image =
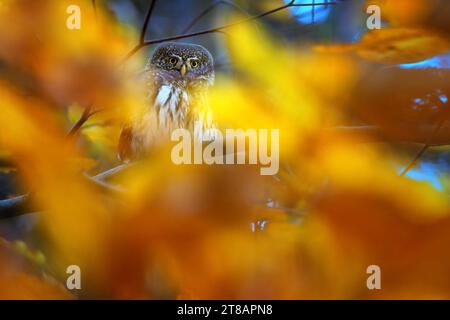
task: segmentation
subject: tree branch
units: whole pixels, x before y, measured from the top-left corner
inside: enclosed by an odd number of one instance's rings
[[[93,177],[95,179],[103,181],[103,180],[119,173],[132,166],[134,164],[132,163],[128,163],[126,164],[122,164],[115,167],[107,170],[98,174]]]
[[[273,14],[291,7],[312,6],[313,4],[298,4],[294,4],[295,0],[287,4],[267,11],[260,14],[243,19],[239,21],[218,27],[204,30],[192,33],[183,34],[169,37],[146,41],[142,45],[146,46],[159,43],[187,38],[218,32],[230,28],[258,19],[262,18],[269,15]],[[329,2],[327,3],[316,3],[315,6],[322,5],[334,5],[338,2]]]
[[[7,219],[24,215],[32,212],[32,202],[30,199],[30,194],[25,194],[27,195],[22,195],[8,199],[0,200],[0,220]],[[85,178],[92,184],[107,192],[118,193],[122,193],[125,191],[120,187],[112,184],[105,181],[104,180],[119,173],[132,166],[134,164],[123,164],[103,172],[91,177],[92,176],[85,175]]]
[[[380,127],[374,126],[342,126],[327,128],[321,131],[321,138],[344,136],[356,143],[409,143],[424,144],[428,147],[446,145],[450,145],[450,124],[441,123],[438,131],[436,125],[426,125],[415,128],[404,126],[400,126],[397,134],[387,134],[385,130]],[[0,220],[19,216],[30,212],[31,204],[30,206],[29,195],[24,195],[9,199],[0,200]],[[101,188],[107,191],[119,192],[124,191],[115,186],[104,182],[104,180],[123,171],[133,165],[133,163],[128,164],[123,164],[88,178],[92,182]]]
[[[131,57],[142,48],[148,46],[165,42],[179,40],[207,34],[221,32],[229,28],[259,19],[264,17],[292,7],[304,7],[308,6],[331,5],[336,5],[338,1],[332,2],[310,3],[295,4],[295,0],[293,0],[288,3],[284,5],[247,18],[241,20],[236,22],[224,25],[219,27],[211,28],[196,32],[190,33],[185,33],[177,35],[151,40],[141,42],[128,52],[118,65],[120,65],[127,61]]]
[[[415,165],[425,153],[429,148],[431,146],[430,144],[437,135],[447,120],[446,117],[439,121],[432,133],[429,137],[427,141],[408,166],[401,172],[400,176],[402,177],[406,175]]]
[[[141,32],[140,37],[139,43],[144,43],[145,39],[145,35],[146,35],[151,17],[154,10],[155,4],[156,4],[156,0],[152,0],[152,1],[147,11],[147,12],[142,28]]]
[[[23,215],[30,212],[30,207],[31,207],[29,199],[29,195],[22,195],[12,198],[8,199],[0,200],[0,219],[6,219]]]
[[[131,55],[138,51],[141,47],[145,40],[145,36],[147,32],[150,20],[157,0],[152,0],[146,14],[146,16],[141,30],[139,44],[134,48],[130,51]],[[92,102],[84,111],[82,115],[78,121],[74,125],[71,129],[68,134],[69,137],[73,136],[80,130],[83,125],[92,115],[97,112],[92,112]],[[95,17],[97,20],[97,7],[96,0],[92,0],[92,5]]]
[[[95,112],[92,111],[92,104],[89,104],[84,110],[81,116],[77,121],[72,127],[69,131],[67,135],[68,138],[75,136],[81,128],[89,119]]]
[[[75,135],[76,135],[83,125],[92,115],[96,113],[97,112],[92,112],[92,109],[93,103],[90,103],[85,109],[79,120],[77,121],[69,131],[67,135],[67,137],[71,137]],[[97,5],[96,0],[92,0],[91,5],[92,3],[92,8],[94,13],[95,21],[98,22]]]
[[[189,25],[180,33],[184,34],[186,33],[190,30],[203,18],[211,12],[217,7],[222,4],[223,5],[229,6],[243,13],[248,17],[250,17],[250,14],[245,10],[241,7],[233,2],[234,1],[222,0],[216,0],[208,7],[201,12],[197,17],[193,19]]]

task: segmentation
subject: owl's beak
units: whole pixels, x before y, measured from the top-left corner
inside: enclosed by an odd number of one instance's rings
[[[184,78],[187,72],[187,69],[186,64],[183,64],[180,70],[180,72],[183,78]]]

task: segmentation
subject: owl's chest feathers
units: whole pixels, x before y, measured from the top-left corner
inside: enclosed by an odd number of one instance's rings
[[[148,147],[160,141],[161,142],[168,140],[171,134],[175,129],[182,128],[187,129],[193,132],[196,125],[200,123],[203,128],[209,121],[205,121],[207,117],[208,111],[206,95],[206,90],[196,90],[196,88],[187,88],[184,84],[175,82],[170,84],[163,84],[147,97],[147,108],[135,130],[139,137],[137,143]]]
[[[154,113],[157,120],[157,124],[160,129],[168,128],[171,130],[178,128],[190,128],[193,122],[200,119],[207,108],[206,95],[206,90],[201,90],[199,91],[194,88],[188,88],[180,84],[172,84],[162,85],[153,97],[154,101],[150,100],[148,112],[150,114]]]
[[[172,85],[162,85],[155,96],[150,97],[148,113],[155,113],[158,127],[161,129],[168,127],[185,127],[190,106],[191,98],[188,92],[181,86],[176,84]]]

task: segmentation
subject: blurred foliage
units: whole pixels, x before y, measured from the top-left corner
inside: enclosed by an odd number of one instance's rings
[[[173,166],[170,161],[170,146],[110,180],[126,191],[109,194],[85,177],[115,164],[115,147],[121,123],[143,107],[133,73],[145,64],[142,52],[118,67],[119,62],[136,43],[140,32],[121,23],[102,1],[95,19],[90,1],[52,1],[0,0],[0,154],[10,158],[17,169],[22,189],[30,191],[38,220],[23,242],[11,243],[5,240],[0,244],[0,298],[246,298],[353,298],[449,298],[450,228],[448,187],[440,191],[427,182],[398,177],[398,168],[409,161],[410,155],[387,144],[360,144],[354,136],[325,134],[323,129],[344,124],[368,124],[380,126],[386,137],[419,135],[422,127],[446,116],[447,102],[437,109],[432,96],[420,111],[414,108],[414,99],[430,95],[449,96],[448,70],[403,70],[394,64],[416,62],[448,51],[448,25],[439,19],[449,10],[449,1],[367,1],[380,4],[387,26],[379,31],[369,31],[358,43],[306,46],[283,42],[264,23],[241,25],[227,30],[223,42],[235,72],[220,74],[209,97],[216,121],[223,128],[280,128],[280,157],[283,169],[277,177],[260,176],[258,168],[247,166]],[[66,7],[74,2],[82,6],[82,31],[65,29]],[[82,271],[82,290],[69,292],[64,288],[67,265],[78,264]],[[368,291],[366,268],[373,263],[382,269],[382,290]],[[90,104],[98,112],[87,121],[78,136],[67,138],[67,132]],[[441,175],[444,186],[448,186],[448,177]],[[274,7],[283,1],[271,1]],[[277,19],[290,14],[286,10]]]

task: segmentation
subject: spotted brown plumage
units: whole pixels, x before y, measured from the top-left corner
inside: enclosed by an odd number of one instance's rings
[[[199,45],[180,43],[165,43],[157,47],[148,62],[143,72],[146,88],[146,107],[144,112],[130,123],[123,127],[119,143],[119,158],[124,161],[143,157],[156,146],[167,142],[173,130],[183,128],[190,130],[192,134],[197,131],[194,126],[201,126],[204,132],[208,131],[204,129],[213,127],[212,118],[207,98],[207,88],[213,85],[215,76],[213,58],[207,49]],[[200,139],[205,137],[195,137]]]

